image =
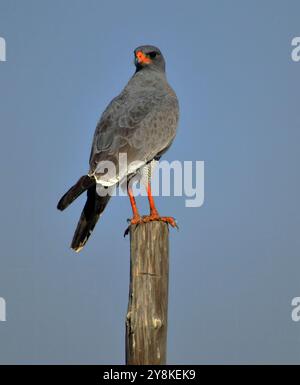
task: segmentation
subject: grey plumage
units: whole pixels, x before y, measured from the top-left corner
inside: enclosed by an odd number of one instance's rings
[[[165,71],[165,61],[159,49],[153,46],[140,46],[135,51],[135,58],[139,52],[147,58],[147,64],[136,61],[136,71],[120,95],[113,99],[103,113],[95,131],[90,157],[90,167],[88,176],[97,183],[97,191],[103,190],[103,186],[114,186],[121,182],[129,175],[134,175],[143,167],[154,159],[159,159],[164,152],[169,148],[175,136],[179,113],[178,101],[175,93],[167,82]],[[103,170],[103,162],[111,161],[116,166],[117,176],[112,175]],[[76,250],[82,247],[86,240],[79,240],[71,245]],[[95,199],[90,189],[89,194],[101,209],[101,213],[108,201],[107,199],[104,206]],[[119,154],[127,154],[127,161],[119,164]],[[77,235],[82,231],[79,220],[77,228]],[[79,239],[75,232],[74,239]],[[85,220],[84,227],[88,226]],[[68,205],[65,201],[63,205]]]
[[[96,128],[90,159],[90,168],[89,175],[94,175],[98,182],[110,185],[116,183],[125,176],[125,164],[123,169],[118,169],[118,159],[120,153],[126,153],[128,163],[137,162],[136,168],[129,171],[135,171],[158,155],[162,155],[165,149],[169,147],[175,136],[178,118],[178,102],[175,94],[168,84],[164,72],[155,71],[141,72],[134,75],[120,95],[111,102],[103,114]],[[97,171],[98,162],[110,160],[116,165],[118,173],[118,180],[110,179]]]

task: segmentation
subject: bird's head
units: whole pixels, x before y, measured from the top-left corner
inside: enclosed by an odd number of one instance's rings
[[[149,45],[145,45],[139,47],[134,50],[135,64],[137,71],[138,71],[145,68],[149,68],[159,70],[164,72],[165,70],[165,61],[163,56],[161,52],[157,47]]]

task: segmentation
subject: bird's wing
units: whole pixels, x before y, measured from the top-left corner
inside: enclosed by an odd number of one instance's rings
[[[90,159],[90,170],[89,175],[94,175],[98,182],[108,186],[117,183],[127,175],[133,173],[143,165],[151,160],[158,154],[163,152],[170,144],[175,136],[178,117],[178,104],[176,96],[165,93],[156,93],[144,95],[138,97],[134,96],[130,97],[128,94],[124,93],[112,101],[104,112],[96,128]],[[110,174],[106,168],[107,162],[112,162],[115,166],[115,175]],[[124,159],[125,153],[126,161]]]

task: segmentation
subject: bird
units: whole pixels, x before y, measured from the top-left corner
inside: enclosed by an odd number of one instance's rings
[[[164,57],[160,49],[152,45],[141,45],[134,50],[134,56],[135,72],[121,93],[110,102],[99,120],[95,130],[89,161],[89,170],[87,174],[82,176],[62,197],[57,204],[57,208],[62,211],[84,192],[87,191],[87,199],[79,220],[71,244],[71,248],[78,253],[83,248],[90,236],[99,218],[105,209],[110,199],[114,188],[125,183],[132,210],[132,217],[129,221],[130,225],[137,225],[153,221],[162,221],[174,227],[178,227],[174,217],[166,217],[160,216],[156,207],[151,189],[151,174],[152,167],[170,147],[176,135],[179,117],[179,103],[176,94],[167,81]],[[137,175],[148,175],[147,192],[150,209],[149,215],[141,216],[138,210],[131,183]],[[106,164],[114,164],[116,173],[107,172]],[[126,160],[120,163],[120,156],[125,154]]]

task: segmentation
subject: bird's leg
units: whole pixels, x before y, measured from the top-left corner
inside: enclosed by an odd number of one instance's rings
[[[132,188],[127,185],[127,190],[131,205],[133,214],[133,217],[130,219],[128,219],[129,226],[127,228],[124,233],[124,238],[129,233],[131,224],[132,225],[136,225],[139,224],[143,222],[142,218],[139,213],[137,207],[135,198],[133,193]]]
[[[150,209],[150,213],[149,217],[153,217],[155,218],[159,217],[159,215],[157,209],[156,210],[154,199],[152,195],[151,186],[151,178],[152,174],[151,163],[150,163],[147,168],[147,176],[148,178],[147,183],[148,181],[147,188],[147,193]]]
[[[141,222],[141,217],[139,214],[137,207],[135,198],[131,187],[128,187],[127,189],[129,198],[130,200],[131,205],[133,214],[133,216],[130,222],[132,224],[136,224]]]
[[[171,225],[173,227],[178,227],[176,222],[173,217],[161,217],[156,209],[154,199],[152,195],[151,186],[151,172],[148,168],[148,179],[147,192],[150,209],[150,215],[141,217],[138,211],[135,198],[131,187],[127,184],[127,190],[131,205],[133,214],[132,220],[127,220],[130,224],[126,230],[125,229],[124,237],[129,233],[131,225],[137,225],[143,223],[147,223],[153,221],[161,221]]]
[[[150,216],[157,217],[159,216],[158,212],[156,208],[153,196],[152,197],[151,185],[150,181],[148,181],[147,192],[148,199],[150,208]]]
[[[150,209],[150,215],[142,217],[143,222],[146,223],[152,221],[162,221],[169,224],[173,227],[177,227],[178,228],[177,224],[174,218],[172,217],[161,217],[158,212],[155,205],[154,199],[152,195],[151,186],[150,180],[148,180],[147,192]]]

